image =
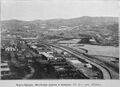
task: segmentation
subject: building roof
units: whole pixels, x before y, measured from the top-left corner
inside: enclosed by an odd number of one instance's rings
[[[8,68],[1,68],[0,72],[1,71],[10,71],[10,70],[9,66]]]
[[[54,56],[48,53],[44,52],[42,54],[47,57],[52,57]]]
[[[78,60],[69,60],[71,63],[76,64],[80,64],[82,63]]]
[[[8,63],[0,63],[0,66],[8,66]]]

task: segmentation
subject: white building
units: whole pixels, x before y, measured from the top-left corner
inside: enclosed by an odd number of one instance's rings
[[[44,52],[42,54],[46,57],[49,59],[47,60],[52,59],[54,58],[54,56],[48,53]]]
[[[5,51],[16,51],[16,49],[12,47],[9,47],[5,48]]]
[[[0,63],[0,68],[1,66],[0,70],[1,74],[0,73],[0,77],[5,75],[9,75],[10,71],[10,69],[7,62],[3,62],[5,63]]]

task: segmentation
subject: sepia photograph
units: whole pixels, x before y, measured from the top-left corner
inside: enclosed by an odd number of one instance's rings
[[[119,80],[119,13],[119,9],[118,0],[60,0],[1,0],[1,26],[0,24],[1,30],[1,49],[0,70],[1,74],[0,75],[0,80],[74,80]]]

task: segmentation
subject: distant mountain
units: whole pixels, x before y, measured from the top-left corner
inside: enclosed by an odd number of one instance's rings
[[[83,17],[68,19],[58,19],[44,20],[45,21],[41,20],[28,21],[14,20],[10,20],[2,21],[2,28],[5,29],[10,29],[8,30],[14,29],[12,30],[17,29],[24,29],[23,25],[24,26],[29,26],[29,29],[41,29],[41,26],[43,26],[47,29],[52,28],[58,28],[62,26],[72,27],[82,25],[96,25],[100,26],[100,25],[104,26],[102,25],[107,25],[111,24],[118,23],[118,18],[116,17],[89,17],[85,16]]]
[[[68,19],[59,19],[41,20],[28,21],[16,20],[9,20],[1,21],[2,31],[1,29],[2,33],[12,34],[15,33],[24,35],[24,36],[29,34],[30,35],[35,34],[32,36],[37,35],[41,35],[42,38],[42,36],[51,37],[49,36],[54,37],[77,37],[89,35],[93,37],[94,36],[102,44],[106,44],[113,43],[111,44],[117,43],[118,45],[118,30],[119,32],[118,23],[118,17],[95,17],[83,16],[83,17]]]

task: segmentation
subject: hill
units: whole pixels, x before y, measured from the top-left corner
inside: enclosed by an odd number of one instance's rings
[[[86,36],[95,37],[95,39],[99,41],[100,44],[105,45],[113,45],[117,44],[118,46],[118,30],[119,32],[118,23],[118,18],[116,17],[95,17],[83,16],[83,17],[68,19],[59,19],[41,20],[28,21],[16,20],[5,20],[1,22],[2,30],[1,28],[2,36],[5,36],[9,34],[11,35],[16,34],[16,35],[29,36],[38,36],[43,37],[43,36],[48,38],[49,39],[51,37],[59,37],[57,38],[64,37],[77,37]]]

